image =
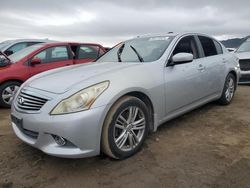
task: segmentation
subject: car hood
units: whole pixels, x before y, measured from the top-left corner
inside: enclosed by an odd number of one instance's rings
[[[243,59],[250,59],[250,52],[236,52],[235,54],[238,58],[242,60]]]
[[[51,70],[37,75],[27,82],[27,85],[30,87],[42,90],[53,93],[60,94],[65,92],[69,90],[74,86],[80,83],[81,83],[81,85],[86,81],[92,78],[93,79],[99,77],[97,76],[102,76],[105,74],[114,73],[114,72],[119,70],[124,69],[138,65],[138,63],[113,63],[109,62],[107,63],[90,63],[79,65],[75,65],[67,67]],[[99,80],[102,81],[107,80],[104,75],[103,80]]]

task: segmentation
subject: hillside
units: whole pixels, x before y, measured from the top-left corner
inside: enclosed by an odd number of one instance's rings
[[[234,38],[226,40],[221,41],[225,46],[227,48],[235,48],[240,47],[238,46],[248,38],[250,38],[250,36],[246,36],[248,37],[240,38]]]

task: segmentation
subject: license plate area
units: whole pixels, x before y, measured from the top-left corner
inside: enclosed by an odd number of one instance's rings
[[[26,134],[24,135],[31,137],[29,138],[37,139],[39,134],[38,132],[32,131],[24,128],[23,125],[23,121],[22,119],[17,117],[13,115],[11,115],[11,119],[14,124],[15,122],[15,124],[23,134]]]
[[[22,119],[17,117],[13,115],[11,115],[11,119],[14,124],[20,129],[23,130],[23,120]]]

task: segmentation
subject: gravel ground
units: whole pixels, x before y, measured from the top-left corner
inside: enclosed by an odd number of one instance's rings
[[[229,188],[227,187],[240,188],[250,187],[250,86],[240,86],[237,91],[236,95],[232,104],[228,106],[219,106],[214,103],[209,104],[165,124],[160,127],[156,133],[150,135],[146,141],[142,150],[136,155],[126,160],[120,161],[112,160],[104,156],[100,156],[86,159],[62,159],[49,156],[21,142],[14,134],[10,125],[10,121],[9,117],[10,111],[6,109],[0,109],[0,187],[8,188],[13,187],[103,187],[111,188],[112,187],[150,187],[177,187],[181,188],[192,187],[199,188],[208,187]]]

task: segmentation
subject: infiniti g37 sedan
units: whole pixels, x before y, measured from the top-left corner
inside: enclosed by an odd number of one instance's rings
[[[124,159],[139,151],[149,133],[156,130],[159,125],[186,112],[212,101],[217,101],[223,105],[228,105],[232,101],[239,78],[239,67],[238,58],[229,52],[216,40],[203,34],[187,33],[171,34],[138,37],[121,43],[117,45],[93,63],[71,66],[48,71],[35,76],[30,79],[22,85],[14,99],[11,116],[13,129],[16,135],[24,142],[50,155],[69,158],[76,158],[94,156],[101,152],[115,159]]]

